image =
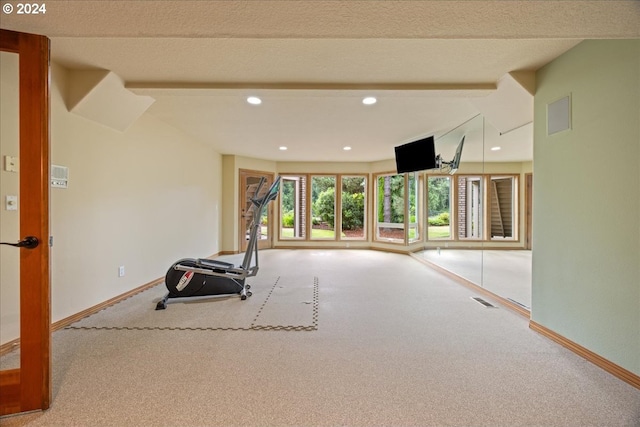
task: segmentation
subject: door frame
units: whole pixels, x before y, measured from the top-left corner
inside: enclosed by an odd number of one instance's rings
[[[19,54],[19,122],[20,195],[19,208],[21,237],[36,236],[40,243],[35,249],[19,248],[20,254],[20,368],[0,371],[0,415],[49,408],[51,399],[51,353],[50,260],[49,234],[50,230],[49,204],[50,132],[50,41],[47,37],[0,29],[0,50]]]
[[[243,169],[239,169],[238,176],[238,201],[239,205],[238,212],[238,251],[242,252],[246,251],[246,234],[244,214],[246,209],[246,187],[245,182],[248,177],[264,177],[268,180],[265,184],[267,190],[273,182],[275,178],[275,173],[271,172]],[[267,205],[268,227],[268,239],[260,239],[257,241],[258,249],[272,248],[274,228],[274,218],[272,204]]]

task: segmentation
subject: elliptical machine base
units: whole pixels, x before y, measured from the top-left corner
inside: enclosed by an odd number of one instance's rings
[[[261,191],[266,181],[263,177],[257,185],[255,192],[256,196],[250,199],[253,218],[250,226],[251,230],[246,252],[242,263],[237,267],[233,264],[216,260],[187,258],[175,262],[166,273],[165,282],[168,292],[156,305],[156,310],[166,310],[168,299],[220,295],[229,295],[238,294],[242,301],[251,296],[250,285],[246,284],[246,278],[254,276],[258,273],[258,247],[257,243],[258,231],[262,214],[268,203],[276,198],[278,192],[280,177],[278,177],[267,191]],[[252,259],[255,253],[255,265],[252,266]]]
[[[221,267],[231,268],[234,265],[213,260],[185,258],[178,261],[171,266],[165,277],[165,283],[169,292],[156,304],[156,310],[166,309],[168,299],[196,297],[201,296],[230,295],[237,294],[243,300],[251,296],[250,285],[245,283],[247,279],[242,277],[235,278],[227,276]],[[225,274],[223,277],[210,274],[212,273]],[[204,270],[210,273],[195,272]]]

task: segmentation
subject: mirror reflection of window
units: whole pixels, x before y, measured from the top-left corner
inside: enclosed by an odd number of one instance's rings
[[[490,207],[489,211],[490,215],[490,233],[491,239],[499,240],[502,239],[508,239],[512,240],[516,238],[516,232],[517,194],[516,190],[517,186],[517,176],[491,176],[489,186]]]
[[[483,233],[483,206],[482,208],[483,193],[482,184],[483,180],[481,176],[458,176],[457,207],[457,223],[459,239],[482,239]]]
[[[452,180],[450,176],[429,176],[427,180],[428,203],[427,207],[428,211],[427,236],[428,240],[443,240],[452,239],[452,233],[451,224],[452,216],[451,214]]]

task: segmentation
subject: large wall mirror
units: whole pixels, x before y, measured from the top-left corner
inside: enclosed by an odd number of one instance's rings
[[[532,173],[532,123],[501,134],[481,115],[477,115],[459,126],[436,138],[436,152],[440,155],[444,166],[437,171],[429,171],[426,176],[426,204],[427,214],[425,250],[418,254],[423,259],[454,274],[464,280],[479,286],[527,310],[531,304],[531,256],[530,243],[527,237],[530,233],[526,212],[531,210],[527,182]],[[456,152],[461,153],[459,165],[455,164]]]

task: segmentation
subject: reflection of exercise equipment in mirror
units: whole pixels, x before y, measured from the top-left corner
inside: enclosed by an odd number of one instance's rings
[[[250,285],[245,283],[246,278],[255,276],[259,270],[258,259],[258,247],[257,240],[263,212],[269,203],[277,197],[280,179],[279,176],[270,187],[265,191],[266,178],[262,178],[258,184],[255,195],[251,200],[250,212],[252,216],[250,227],[250,235],[246,252],[242,263],[237,266],[233,264],[216,260],[187,258],[180,260],[173,264],[166,274],[165,283],[169,292],[156,304],[156,310],[166,309],[168,299],[215,295],[226,295],[239,294],[242,301],[251,296]],[[255,265],[251,264],[255,253]]]

